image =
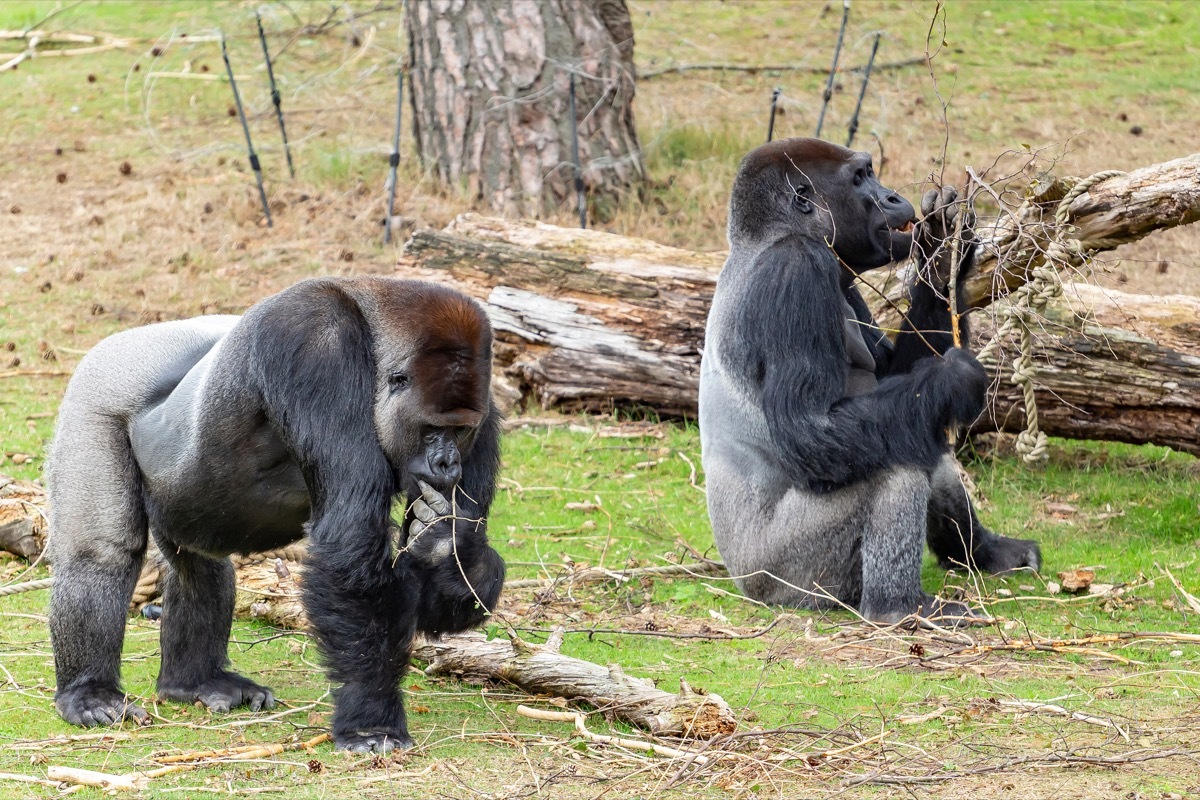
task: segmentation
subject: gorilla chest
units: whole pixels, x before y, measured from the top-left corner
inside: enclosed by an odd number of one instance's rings
[[[847,369],[847,377],[846,396],[854,396],[868,393],[874,390],[877,384],[876,373],[876,363],[863,335],[863,326],[847,303],[843,300],[844,312],[843,336]]]
[[[167,414],[146,412],[131,424],[131,440],[151,509],[151,526],[175,544],[213,554],[271,549],[302,537],[304,524],[310,515],[310,498],[300,470],[286,448],[263,419],[226,417],[184,430]]]

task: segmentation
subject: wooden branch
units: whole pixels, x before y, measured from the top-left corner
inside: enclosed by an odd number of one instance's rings
[[[467,633],[417,644],[413,656],[428,663],[427,672],[431,674],[457,674],[469,679],[484,679],[510,683],[532,694],[546,694],[585,702],[602,711],[658,735],[706,739],[733,732],[736,728],[736,716],[720,695],[697,693],[683,680],[678,695],[658,690],[652,681],[629,676],[616,664],[606,667],[560,654],[563,633],[561,629],[554,632],[544,646],[532,645],[515,636],[510,640],[488,640],[480,633]]]
[[[1183,158],[1148,166],[1103,181],[1077,197],[1069,206],[1069,220],[1074,229],[1069,235],[1100,252],[1137,241],[1154,232],[1200,221],[1200,152]],[[964,287],[971,308],[983,307],[1024,284],[1034,269],[1044,263],[1047,246],[1057,229],[1053,216],[1069,185],[1058,181],[1045,181],[1038,195],[1015,212],[978,225],[980,244],[975,271]],[[905,290],[911,278],[911,268],[903,267],[881,280],[870,280],[886,297],[865,295],[877,319],[887,327],[897,328],[900,318],[895,309],[906,307]]]
[[[518,705],[517,713],[522,716],[543,721],[570,722],[574,724],[577,733],[587,740],[602,744],[609,744],[628,749],[651,752],[668,757],[689,759],[700,765],[708,764],[709,758],[701,754],[685,751],[651,742],[597,734],[587,729],[583,713],[554,711]]]
[[[616,664],[606,667],[560,654],[563,634],[560,629],[541,647],[518,639],[489,641],[479,632],[445,636],[436,641],[418,640],[413,651],[414,658],[426,662],[429,674],[457,674],[473,680],[491,680],[511,684],[534,695],[548,695],[586,702],[600,710],[656,734],[708,738],[735,730],[735,716],[726,702],[717,695],[696,693],[683,681],[678,695],[655,689],[653,682],[628,676]],[[291,564],[283,576],[270,564],[258,563],[239,566],[236,614],[261,619],[282,627],[304,629],[307,625],[299,595],[304,565]]]

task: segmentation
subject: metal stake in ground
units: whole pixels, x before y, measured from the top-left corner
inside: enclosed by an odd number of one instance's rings
[[[573,72],[569,77],[569,110],[571,123],[572,141],[572,155],[575,173],[574,182],[577,198],[580,223],[581,228],[586,229],[586,205],[578,145],[578,127],[576,111],[576,101],[575,80]]]
[[[400,157],[399,146],[401,131],[403,96],[403,69],[398,72],[398,88],[396,122],[394,132],[392,153],[389,158],[389,173],[386,184],[387,204],[387,215],[384,222],[385,228],[384,244],[391,243],[391,222],[393,215],[395,190],[397,182],[397,169]]]
[[[773,89],[771,98],[768,130],[767,143],[771,142],[773,138],[773,132],[776,116],[777,102],[781,92],[781,88],[777,87]]]
[[[850,0],[843,0],[843,14],[834,53],[831,67],[823,95],[822,104],[814,136],[819,138],[828,105],[832,97],[834,82],[850,9]]]
[[[271,92],[271,98],[276,111],[276,115],[280,129],[290,176],[295,177],[293,162],[281,107],[281,97],[277,87],[267,42],[259,13],[256,11],[256,21],[265,61]]]
[[[227,51],[225,37],[221,34],[221,45],[222,55],[233,92],[236,108],[246,141],[248,149],[248,157],[250,165],[255,174],[261,201],[268,227],[272,227],[273,223],[264,187],[261,167],[258,157],[254,150],[244,111]]]
[[[880,43],[881,33],[875,33],[872,49],[864,72],[864,76],[854,111],[849,126],[846,147],[850,148],[858,129],[859,115],[863,103],[873,64]]]

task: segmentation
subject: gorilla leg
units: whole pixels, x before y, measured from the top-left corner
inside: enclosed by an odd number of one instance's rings
[[[934,472],[932,478],[932,492],[929,505],[927,542],[943,568],[962,567],[996,573],[1021,569],[1039,570],[1041,565],[1040,548],[1036,542],[1005,537],[996,534],[980,523],[966,489],[960,480],[952,455],[947,455]]]
[[[147,521],[141,498],[140,480],[122,425],[107,415],[74,413],[68,407],[60,417],[49,477],[52,530],[49,545],[54,577],[49,617],[57,680],[55,707],[68,723],[87,726],[113,724],[129,719],[139,723],[149,722],[145,710],[130,702],[120,686],[120,660],[128,606],[139,574],[147,540]]]
[[[391,566],[391,556],[382,548],[387,537],[379,537],[365,524],[340,542],[312,536],[309,541],[309,559],[304,582],[304,604],[314,633],[329,668],[332,679],[343,684],[334,690],[335,699],[332,729],[336,747],[357,752],[382,752],[413,747],[398,687],[408,666],[415,625],[419,579]]]
[[[966,606],[939,600],[921,590],[920,575],[931,486],[924,470],[898,468],[870,481],[824,495],[792,487],[777,495],[754,487],[726,463],[714,457],[707,476],[710,513],[719,550],[744,593],[760,601],[813,608],[829,608],[844,604],[857,608],[867,619],[891,623],[915,613],[925,616],[966,617],[972,614]]]
[[[227,559],[217,560],[176,548],[167,540],[159,537],[161,549],[169,565],[164,581],[161,638],[162,659],[157,691],[159,698],[190,703],[199,700],[213,712],[224,713],[236,706],[248,704],[253,711],[274,707],[274,698],[269,690],[227,669],[228,663],[227,650],[234,605],[234,569]]]

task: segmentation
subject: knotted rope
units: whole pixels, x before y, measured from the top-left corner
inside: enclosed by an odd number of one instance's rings
[[[1103,239],[1082,240],[1068,236],[1070,204],[1098,183],[1126,173],[1116,170],[1105,170],[1076,182],[1061,200],[1056,209],[1054,234],[1047,245],[1044,261],[1033,269],[1027,282],[1014,291],[1015,297],[997,311],[1004,319],[992,339],[977,354],[981,361],[995,354],[1001,342],[1015,329],[1019,332],[1019,351],[1012,363],[1012,381],[1021,388],[1027,426],[1017,437],[1016,450],[1026,463],[1039,463],[1047,458],[1047,436],[1039,427],[1034,385],[1038,369],[1033,359],[1033,324],[1049,302],[1063,294],[1059,269],[1066,267],[1080,266],[1095,250],[1121,242]]]

